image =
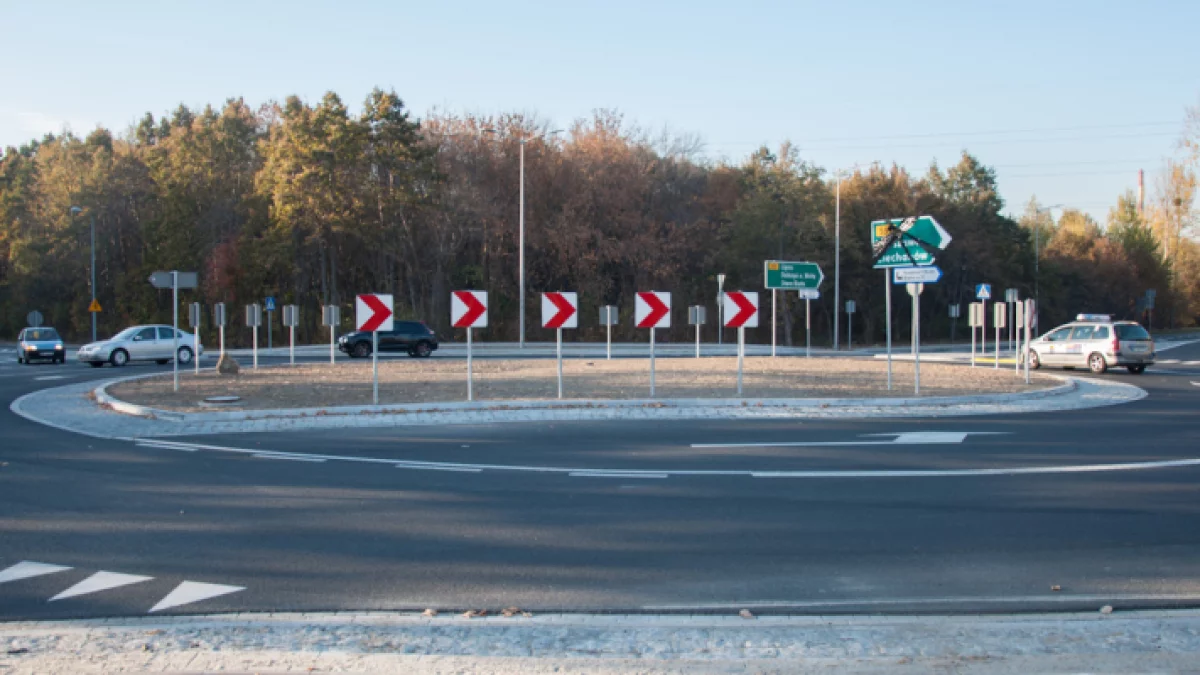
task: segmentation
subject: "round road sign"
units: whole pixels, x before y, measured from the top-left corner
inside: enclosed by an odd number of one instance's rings
[[[38,310],[32,310],[27,316],[27,325],[30,327],[40,327],[44,319],[43,315]]]

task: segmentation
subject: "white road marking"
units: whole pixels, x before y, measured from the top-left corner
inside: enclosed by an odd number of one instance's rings
[[[305,462],[320,463],[327,461],[323,458],[309,457],[289,453],[261,452],[250,456],[257,458]]]
[[[72,569],[70,566],[62,566],[29,561],[23,561],[0,571],[0,583],[8,582],[56,573]]]
[[[1194,385],[1195,386],[1200,386],[1200,382],[1196,382],[1194,381],[1190,383]]]
[[[748,443],[691,444],[691,448],[728,448],[751,447],[808,447],[851,446],[908,444],[954,444],[961,443],[970,435],[996,435],[1005,434],[1009,432],[907,432],[903,433],[884,433],[863,435],[869,437],[895,437],[891,441],[849,441],[827,442],[782,442]]]
[[[118,573],[105,571],[100,571],[51,598],[50,602],[128,585],[151,580],[154,577]]]
[[[1200,466],[1200,458],[1124,463],[1079,465],[933,470],[836,470],[812,471],[699,470],[669,470],[589,469],[577,467],[559,467],[428,462],[365,457],[311,454],[304,457],[355,463],[386,464],[405,469],[456,471],[477,473],[483,471],[503,471],[631,478],[655,478],[675,476],[703,476],[818,479],[972,477],[1087,473],[1182,468]],[[136,441],[140,447],[164,447],[177,450],[182,446],[200,450],[255,455],[270,451],[165,441],[146,442]],[[856,445],[892,445],[894,441],[857,443]]]
[[[184,581],[148,611],[151,613],[224,595],[245,590],[245,587],[198,582]]]
[[[41,376],[33,378],[36,381],[46,381],[59,380],[66,379],[73,376],[65,375],[49,375],[47,376]]]
[[[648,479],[664,479],[668,478],[668,474],[664,473],[647,473],[615,472],[585,471],[576,471],[568,473],[568,477],[607,478],[625,478]]]
[[[1182,341],[1172,342],[1156,343],[1155,348],[1155,352],[1161,352],[1193,344],[1200,342],[1200,340],[1184,340]]]
[[[1007,596],[959,596],[924,598],[894,598],[849,600],[751,600],[739,602],[642,606],[643,611],[728,610],[732,609],[775,608],[865,607],[870,606],[920,605],[1004,604],[1052,603],[1056,604],[1081,603],[1103,604],[1117,602],[1178,601],[1193,602],[1200,601],[1200,594],[1121,594],[1107,595],[1089,594],[1073,595],[1060,593],[1051,595]]]
[[[189,447],[183,447],[171,444],[161,443],[149,441],[140,441],[136,444],[143,447],[151,447],[161,449],[167,449],[188,452],[197,452],[199,448]]]

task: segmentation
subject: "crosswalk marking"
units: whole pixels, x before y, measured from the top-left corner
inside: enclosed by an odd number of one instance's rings
[[[51,598],[50,602],[128,585],[151,580],[154,577],[100,571]]]
[[[71,567],[41,563],[29,561],[23,561],[12,566],[0,572],[0,583],[8,582],[56,573],[72,569]]]
[[[184,581],[158,603],[150,609],[149,614],[181,605],[188,604],[244,590],[244,587],[188,581]]]

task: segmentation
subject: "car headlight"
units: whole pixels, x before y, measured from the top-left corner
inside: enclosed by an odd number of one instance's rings
[[[56,350],[63,350],[64,348],[65,347],[61,344],[56,344],[54,348]]]
[[[32,345],[27,345],[24,347],[26,351],[35,351],[37,350],[36,346]]]

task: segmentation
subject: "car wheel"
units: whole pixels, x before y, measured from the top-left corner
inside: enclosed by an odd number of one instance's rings
[[[111,364],[115,367],[123,367],[129,362],[129,354],[124,349],[117,349],[111,354],[110,359]]]
[[[1039,369],[1041,365],[1040,360],[1038,353],[1034,350],[1030,350],[1029,359],[1029,365],[1031,369],[1035,370]]]
[[[1144,373],[1146,367],[1143,363],[1143,365],[1135,365],[1127,366],[1127,368],[1130,373],[1135,375]]]
[[[177,360],[179,364],[184,365],[191,364],[194,354],[191,348],[186,346],[184,347],[180,347],[177,353]]]
[[[417,357],[424,358],[430,357],[433,351],[430,344],[427,342],[421,341],[416,346],[414,352]]]
[[[358,358],[364,358],[371,355],[371,347],[367,342],[363,341],[355,344],[352,350],[351,355]]]
[[[1093,353],[1088,358],[1088,366],[1091,372],[1098,375],[1107,372],[1107,364],[1102,354],[1098,353]]]
[[[89,365],[93,367],[94,368],[99,368],[103,366],[103,362],[89,362]]]

